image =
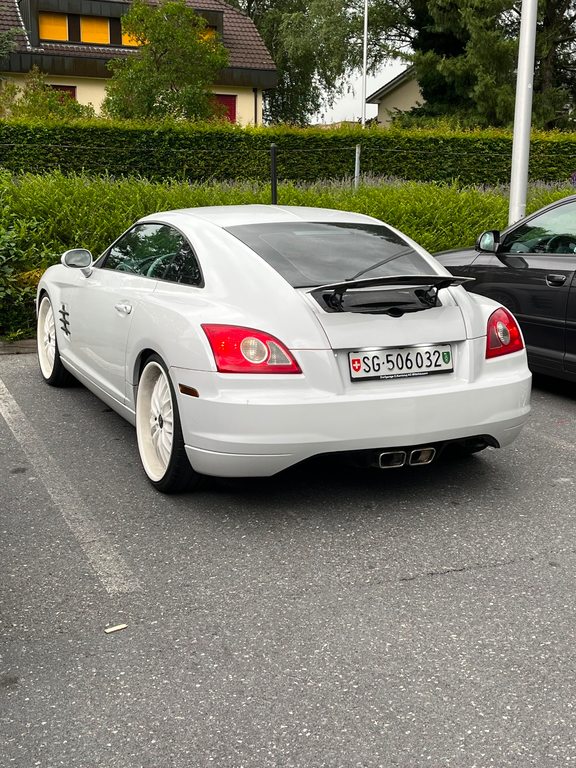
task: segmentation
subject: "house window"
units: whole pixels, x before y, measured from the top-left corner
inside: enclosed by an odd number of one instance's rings
[[[54,41],[79,42],[87,44],[108,45],[132,47],[139,47],[141,43],[132,36],[121,31],[121,21],[118,17],[111,18],[92,16],[81,16],[74,14],[54,13],[42,11],[38,14],[39,28],[39,38],[43,41]],[[210,25],[204,30],[204,39],[212,39],[217,33],[216,27]],[[235,97],[221,97],[235,100]],[[235,116],[235,105],[232,111]]]
[[[80,31],[81,41],[85,43],[110,45],[110,35],[109,20],[106,18],[82,16],[80,20]]]
[[[58,92],[61,96],[61,98],[70,98],[76,101],[76,86],[68,85],[54,84],[50,84],[51,89]]]
[[[126,33],[122,33],[122,45],[132,47],[138,47],[140,44],[138,40],[130,35]]]
[[[212,26],[207,26],[200,35],[201,39],[205,41],[214,39],[217,35],[217,31],[216,27]]]
[[[66,14],[40,12],[39,17],[39,35],[41,40],[68,41],[68,20]]]
[[[236,106],[237,96],[233,95],[215,94],[214,97],[217,103],[223,106],[225,109],[224,117],[232,123],[236,123]]]

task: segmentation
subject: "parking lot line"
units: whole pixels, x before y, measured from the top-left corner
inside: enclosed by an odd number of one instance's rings
[[[34,429],[0,377],[0,413],[9,428],[70,529],[107,592],[113,594],[132,592],[139,589],[139,583],[122,557],[116,550],[114,545],[106,533],[102,531],[91,515],[86,505],[56,464]]]

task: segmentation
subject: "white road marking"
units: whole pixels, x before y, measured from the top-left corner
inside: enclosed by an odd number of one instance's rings
[[[17,441],[20,445],[62,516],[80,545],[93,569],[109,594],[116,594],[137,591],[141,586],[122,557],[115,550],[115,546],[94,520],[84,502],[58,467],[0,377],[0,413]]]
[[[523,428],[525,432],[529,432],[535,434],[539,439],[549,443],[565,451],[572,452],[576,452],[576,444],[570,443],[554,436],[540,431],[534,426],[527,425]]]

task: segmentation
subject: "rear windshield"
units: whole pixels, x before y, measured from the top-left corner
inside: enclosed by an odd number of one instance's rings
[[[232,226],[226,230],[253,250],[277,271],[294,287],[311,287],[364,277],[370,278],[399,275],[414,275],[429,274],[433,271],[428,263],[403,239],[384,225],[338,223],[286,222]]]

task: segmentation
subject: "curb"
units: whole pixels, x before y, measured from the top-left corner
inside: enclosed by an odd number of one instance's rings
[[[25,339],[12,342],[0,341],[0,355],[28,354],[36,352],[36,339]]]

